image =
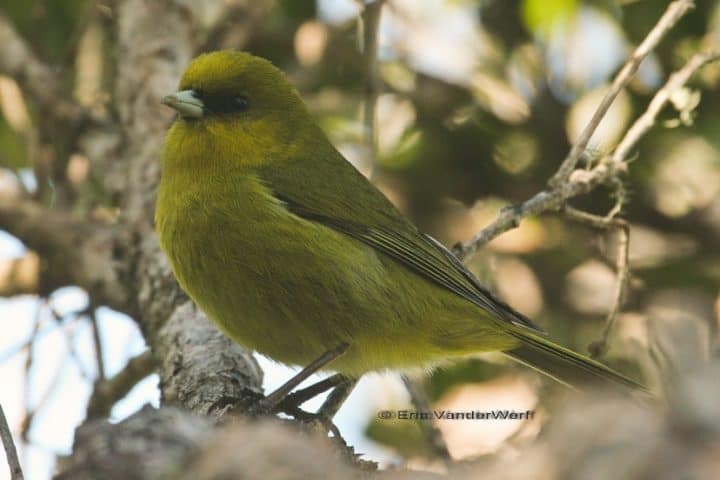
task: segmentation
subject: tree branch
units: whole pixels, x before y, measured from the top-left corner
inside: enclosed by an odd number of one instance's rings
[[[0,405],[0,435],[6,454],[12,480],[23,480],[23,474],[12,435],[3,410],[2,405]]]
[[[38,294],[40,277],[39,279],[40,260],[36,254],[30,252],[19,258],[0,259],[0,297],[8,297],[25,294]]]
[[[672,74],[664,85],[654,96],[647,109],[633,124],[617,147],[612,155],[612,162],[620,162],[627,158],[630,151],[637,143],[655,124],[657,116],[671,98],[674,92],[683,87],[697,71],[709,63],[720,60],[720,50],[696,54],[680,69]]]
[[[518,205],[514,205],[504,208],[495,220],[466,243],[453,248],[454,252],[461,260],[472,256],[480,247],[501,234],[518,226],[520,221],[528,216],[550,211],[559,211],[568,199],[589,192],[599,185],[616,175],[616,170],[608,165],[602,164],[587,172],[580,172],[576,175],[571,176],[569,180],[556,188],[541,191],[528,200]]]
[[[590,139],[613,102],[617,96],[627,84],[647,56],[659,43],[662,39],[687,12],[694,7],[694,2],[690,0],[676,0],[669,5],[660,20],[636,49],[615,78],[609,90],[601,102],[590,121],[583,130],[558,170],[548,183],[552,187],[556,187],[562,182],[567,180],[586,148]]]
[[[615,266],[617,277],[611,306],[606,317],[604,329],[599,339],[591,343],[588,348],[592,358],[598,358],[606,353],[608,346],[608,340],[613,329],[624,300],[630,272],[629,267],[629,249],[630,229],[628,223],[622,219],[614,217],[619,212],[619,208],[614,208],[610,213],[603,217],[587,213],[567,206],[563,212],[564,216],[579,223],[587,225],[593,228],[608,230],[615,229],[619,235]],[[617,205],[621,204],[620,200]]]
[[[680,69],[671,75],[666,83],[655,95],[649,104],[647,111],[639,117],[626,133],[616,149],[609,158],[602,159],[592,170],[575,170],[565,181],[550,189],[542,191],[523,203],[505,208],[492,223],[483,229],[469,241],[455,248],[454,252],[461,259],[471,256],[482,246],[499,235],[518,226],[521,220],[528,216],[550,211],[556,211],[563,207],[568,200],[578,195],[589,192],[598,185],[616,180],[617,176],[627,170],[626,160],[630,150],[652,127],[658,114],[671,97],[672,93],[687,83],[694,73],[707,64],[720,59],[720,52],[708,52],[695,55]]]
[[[84,109],[72,100],[72,96],[61,90],[62,83],[52,69],[37,58],[19,34],[15,30],[6,16],[0,11],[0,43],[3,47],[3,53],[0,57],[0,73],[10,76],[23,86],[34,100],[40,103],[44,109],[58,119],[76,123],[80,121],[85,115]]]
[[[57,287],[74,284],[86,289],[97,302],[122,310],[127,304],[126,289],[120,284],[113,254],[126,243],[123,232],[114,226],[80,219],[74,215],[59,210],[46,208],[28,199],[14,199],[0,198],[0,226],[24,242],[27,247],[35,251],[41,258],[40,294],[46,293]]]
[[[87,412],[87,420],[91,420],[102,417],[107,417],[115,403],[129,393],[132,388],[139,382],[151,374],[157,365],[151,352],[149,350],[129,360],[123,370],[113,377],[104,381],[101,380],[97,383],[88,403]]]
[[[366,78],[365,84],[364,123],[365,143],[368,150],[370,177],[374,175],[377,159],[377,128],[376,109],[380,83],[377,57],[378,51],[378,32],[383,5],[386,0],[376,0],[370,3],[365,4],[362,14],[363,26],[363,54]]]

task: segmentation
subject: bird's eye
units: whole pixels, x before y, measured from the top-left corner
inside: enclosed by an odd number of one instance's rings
[[[249,107],[249,101],[247,97],[240,95],[242,96],[237,96],[233,98],[233,102],[235,107],[238,111],[244,111],[248,109]]]
[[[202,99],[204,95],[204,91],[201,89],[192,89],[192,94],[195,98],[200,99]]]

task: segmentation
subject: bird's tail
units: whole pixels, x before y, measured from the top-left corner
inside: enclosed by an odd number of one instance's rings
[[[556,344],[529,331],[522,331],[518,329],[509,332],[520,341],[521,346],[503,353],[514,359],[570,387],[575,388],[594,380],[603,383],[621,386],[648,393],[647,389],[639,383],[623,375],[596,361]]]

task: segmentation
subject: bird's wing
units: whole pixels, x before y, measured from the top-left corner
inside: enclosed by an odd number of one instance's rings
[[[296,158],[271,163],[258,171],[259,177],[287,207],[295,215],[323,225],[357,239],[401,263],[411,270],[477,305],[500,319],[541,332],[542,330],[525,317],[497,298],[478,281],[451,252],[429,236],[423,234],[403,215],[360,173],[337,152],[333,149],[331,154],[320,160],[311,162]]]

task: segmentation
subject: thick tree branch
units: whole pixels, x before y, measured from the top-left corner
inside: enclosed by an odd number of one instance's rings
[[[159,371],[163,404],[180,406],[204,415],[221,415],[230,408],[237,407],[244,411],[261,398],[262,372],[252,355],[217,330],[201,312],[189,300],[175,310],[153,341],[154,355],[161,360]]]
[[[219,332],[200,311],[196,309],[177,285],[164,254],[160,249],[153,223],[156,187],[159,181],[162,143],[173,114],[160,104],[161,97],[175,90],[183,71],[194,55],[199,38],[194,19],[184,2],[173,0],[126,0],[119,2],[115,13],[118,59],[115,97],[118,108],[118,121],[126,139],[117,155],[123,170],[113,186],[121,194],[122,224],[133,234],[126,260],[134,267],[124,280],[133,304],[134,314],[159,365],[163,403],[182,406],[203,414],[221,414],[227,405],[245,401],[259,393],[262,375],[252,356]]]
[[[278,479],[297,480],[318,478],[340,480],[371,478],[369,473],[353,467],[338,456],[331,442],[326,436],[310,430],[302,432],[290,428],[283,421],[267,419],[251,423],[239,421],[228,422],[219,429],[212,419],[172,407],[157,409],[146,407],[117,425],[99,419],[81,427],[77,432],[72,456],[66,460],[55,480],[80,480],[175,479],[184,480],[238,479],[253,480]],[[388,479],[439,479],[437,475],[416,473],[408,475],[400,473],[381,476]]]
[[[83,425],[77,430],[73,447],[73,455],[65,460],[59,469],[62,473],[56,476],[56,480],[127,479],[144,479],[177,478],[177,474],[196,451],[213,437],[214,425],[212,419],[197,415],[176,408],[164,408],[156,410],[148,406],[119,424],[112,424],[106,420],[97,420]]]
[[[115,226],[80,219],[74,215],[58,210],[46,208],[29,199],[16,199],[0,198],[0,228],[6,230],[18,238],[39,255],[41,260],[40,293],[46,293],[57,287],[74,284],[86,289],[98,302],[120,310],[129,303],[125,289],[120,283],[113,252],[126,243],[123,232]]]

